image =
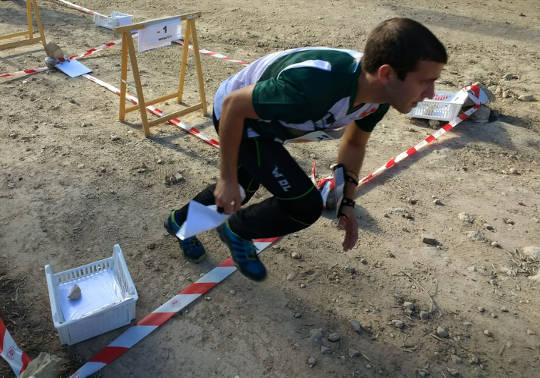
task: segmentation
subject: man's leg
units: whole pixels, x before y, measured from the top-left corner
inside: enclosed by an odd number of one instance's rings
[[[308,227],[318,219],[322,211],[322,200],[318,191],[307,176],[281,144],[275,142],[255,139],[242,142],[239,153],[239,161],[242,161],[247,171],[271,192],[275,196],[256,204],[252,205],[233,214],[223,225],[219,226],[217,230],[221,240],[228,245],[234,262],[242,273],[253,280],[263,280],[266,276],[266,269],[258,258],[256,249],[251,239],[258,238],[280,236]]]

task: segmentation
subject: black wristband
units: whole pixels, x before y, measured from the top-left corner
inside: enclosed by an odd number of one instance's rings
[[[355,206],[355,201],[349,198],[344,197],[341,203],[341,206],[349,206],[354,208]]]
[[[355,184],[357,187],[358,183],[358,180],[356,180],[351,176],[345,173],[344,178],[346,182]]]

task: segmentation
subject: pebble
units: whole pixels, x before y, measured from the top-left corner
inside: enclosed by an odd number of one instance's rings
[[[480,313],[482,313],[486,311],[484,307],[481,306],[477,308]]]
[[[121,139],[119,136],[115,135],[111,135],[111,137],[110,137],[112,141],[117,141]]]
[[[459,371],[456,369],[451,368],[447,368],[448,373],[452,376],[457,376],[459,375]]]
[[[361,264],[366,265],[368,264],[368,262],[365,258],[361,258],[360,261]]]
[[[293,317],[297,319],[302,317],[302,313],[298,312],[295,312],[293,315]]]
[[[78,164],[77,168],[81,169],[85,167],[85,164],[80,163],[82,164]]]
[[[423,243],[430,245],[437,245],[441,244],[437,241],[433,235],[427,233],[423,233],[421,236],[421,239]]]
[[[337,333],[330,333],[328,336],[328,341],[332,342],[336,342],[340,340],[341,338],[341,336]]]
[[[532,330],[528,329],[527,330],[527,335],[532,336],[532,335],[536,335],[536,332]]]
[[[157,162],[157,164],[161,164],[159,165],[163,164],[163,160],[162,159],[158,159]]]
[[[106,173],[106,171],[107,171],[105,167],[101,167],[100,170],[101,173]]]
[[[494,231],[494,227],[492,225],[485,223],[487,224],[484,224],[485,229],[490,231]]]
[[[443,204],[441,200],[439,199],[435,199],[433,202],[434,205],[442,206]]]
[[[303,283],[302,283],[298,286],[301,288],[306,288],[306,285]]]
[[[437,336],[441,337],[442,338],[448,338],[449,335],[447,330],[446,329],[442,327],[438,327],[436,331]]]
[[[363,330],[363,328],[360,322],[354,319],[350,321],[350,323],[356,333],[361,334],[362,334]]]
[[[516,175],[520,175],[520,174],[519,170],[515,169],[517,168],[511,167],[508,171],[509,174]]]
[[[403,329],[405,327],[405,323],[403,321],[394,319],[393,321],[392,319],[390,323],[395,327],[399,329]]]
[[[232,295],[235,295],[236,293],[237,292],[233,289],[228,292]]]
[[[452,355],[451,357],[452,361],[456,364],[462,364],[463,362],[462,358],[460,356],[456,355]]]
[[[360,351],[357,350],[353,348],[349,348],[349,357],[352,358],[359,357],[361,355]]]
[[[478,365],[480,362],[479,358],[475,355],[474,355],[469,359],[469,363],[472,365]]]
[[[418,200],[414,198],[409,198],[408,201],[409,204],[414,205],[418,203]]]
[[[291,258],[296,259],[301,259],[302,257],[302,255],[300,253],[296,252],[292,252],[291,254]]]
[[[425,369],[419,369],[418,371],[418,375],[421,377],[429,377],[431,375],[429,371]]]
[[[532,94],[523,94],[525,95],[520,95],[518,98],[518,100],[525,102],[532,102],[536,100]]]
[[[351,266],[347,266],[345,269],[346,271],[352,275],[356,274],[357,272],[355,268]]]
[[[522,253],[526,256],[533,259],[540,260],[540,246],[527,246],[522,249]]]
[[[209,296],[205,296],[205,300],[207,301],[211,301],[211,297]]]
[[[323,345],[322,344],[320,349],[322,354],[330,354],[331,352],[331,348],[327,346]]]
[[[498,318],[498,315],[495,313],[491,313],[490,316],[495,319],[496,318]]]
[[[492,241],[490,245],[495,248],[501,248],[501,245],[496,241]]]
[[[483,331],[483,334],[488,337],[492,337],[493,335],[494,334],[490,331],[486,329],[486,330]]]
[[[458,218],[464,222],[471,224],[474,222],[474,216],[471,215],[467,213],[463,212],[458,214]]]
[[[68,299],[73,300],[79,299],[81,296],[81,291],[80,287],[76,284],[74,285],[73,285],[68,296]]]
[[[429,313],[425,311],[420,311],[419,316],[421,320],[428,320],[429,318]]]
[[[506,73],[503,77],[503,79],[508,81],[513,80],[517,80],[518,78],[518,76],[512,73]]]
[[[286,279],[289,281],[291,281],[295,279],[296,275],[295,273],[291,273],[287,275]]]
[[[310,330],[310,338],[313,343],[318,344],[323,344],[322,339],[323,341],[324,333],[323,335],[323,330],[319,328],[315,329]]]
[[[465,232],[465,234],[467,237],[473,241],[482,242],[486,242],[487,240],[484,236],[480,231],[469,231]]]
[[[503,218],[503,221],[505,224],[514,225],[515,223],[512,219],[508,218]]]
[[[510,311],[505,307],[504,306],[500,308],[501,312],[505,312],[505,313]]]
[[[308,358],[307,363],[308,367],[312,368],[316,365],[317,361],[316,358],[311,356],[311,357]]]
[[[406,301],[407,302],[404,302],[402,306],[404,307],[402,308],[412,311],[414,311],[415,308],[414,303]]]

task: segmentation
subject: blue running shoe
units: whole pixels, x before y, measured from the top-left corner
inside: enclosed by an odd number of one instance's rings
[[[177,237],[181,249],[185,258],[194,263],[198,263],[202,261],[206,258],[206,253],[204,248],[200,241],[194,236],[189,238],[182,240]],[[164,226],[168,233],[176,237],[176,234],[179,229],[180,228],[176,222],[175,217],[175,210],[173,210],[169,216],[165,221]]]
[[[258,259],[256,248],[252,241],[241,238],[231,230],[227,221],[216,229],[220,238],[230,249],[233,261],[242,274],[251,279],[256,281],[260,281],[266,278],[267,273],[264,264]]]

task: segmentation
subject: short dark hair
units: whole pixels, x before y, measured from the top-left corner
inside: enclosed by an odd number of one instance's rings
[[[391,18],[381,23],[369,34],[362,59],[362,69],[368,73],[375,73],[379,67],[385,64],[389,64],[396,72],[399,79],[404,80],[408,72],[415,71],[419,61],[423,60],[436,62],[446,64],[448,59],[445,47],[430,30],[418,22],[407,18]]]

